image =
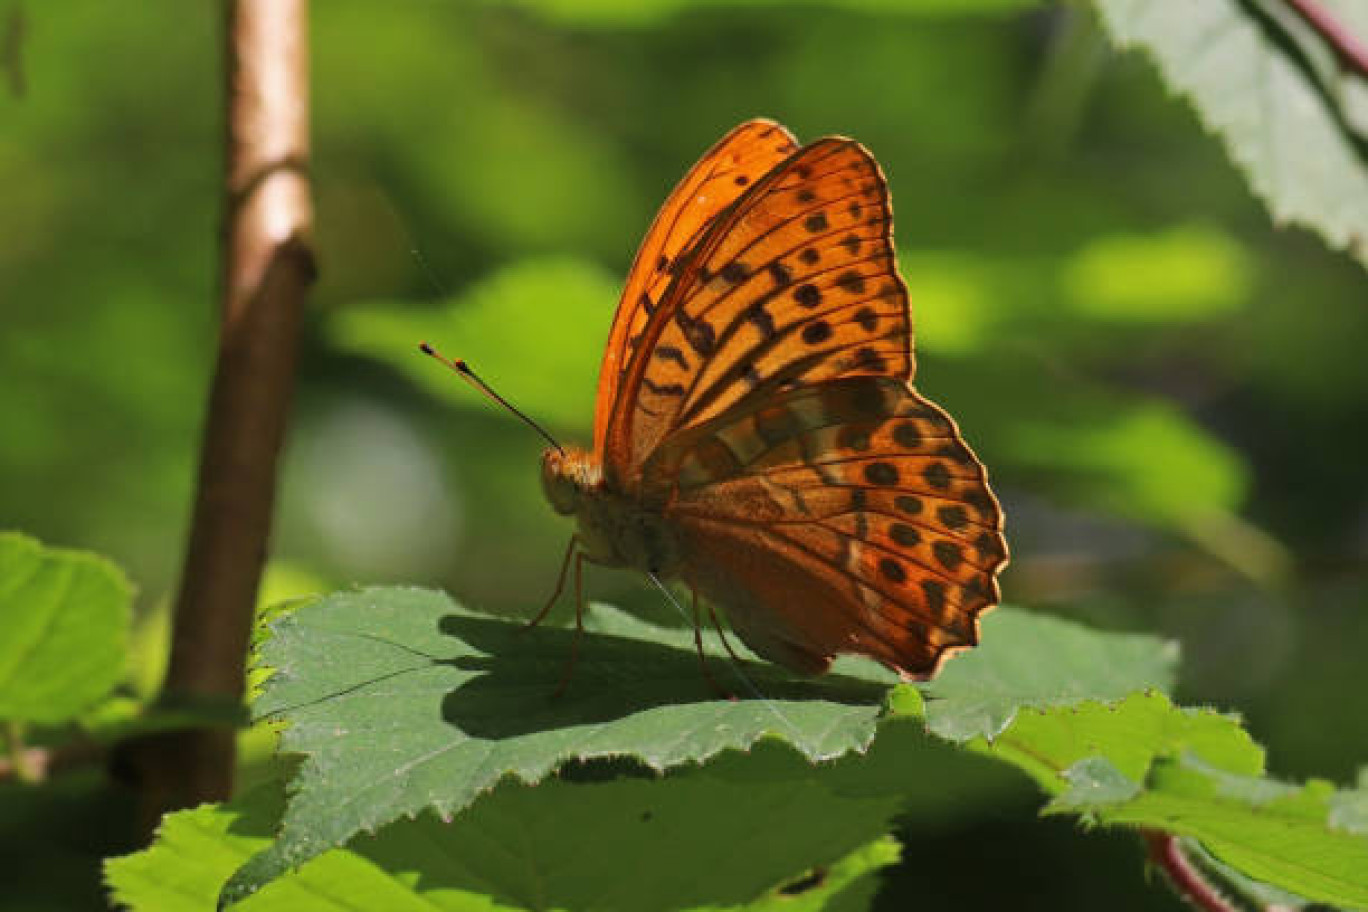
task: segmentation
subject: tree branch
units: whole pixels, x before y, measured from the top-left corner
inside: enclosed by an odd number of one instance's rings
[[[287,424],[302,310],[315,273],[311,242],[313,218],[308,177],[307,0],[231,0],[226,6],[226,145],[220,337],[203,441],[196,502],[176,607],[171,657],[161,699],[173,703],[183,697],[242,700],[247,646],[260,576],[267,554],[279,456]],[[151,735],[131,750],[132,769],[141,793],[141,824],[147,834],[164,811],[229,797],[235,756],[233,730],[216,728]]]

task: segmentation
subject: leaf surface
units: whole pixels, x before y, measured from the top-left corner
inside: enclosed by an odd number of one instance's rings
[[[1176,92],[1190,98],[1204,124],[1223,139],[1228,152],[1277,223],[1292,222],[1313,228],[1333,248],[1345,249],[1361,263],[1368,266],[1368,79],[1340,67],[1329,44],[1283,3],[1233,0],[1096,0],[1103,24],[1118,45],[1143,48],[1154,60],[1164,81]],[[1323,0],[1323,5],[1351,34],[1368,35],[1368,6],[1353,0]]]
[[[132,587],[122,571],[109,561],[92,554],[45,547],[33,539],[14,533],[0,533],[0,719],[53,723],[74,717],[109,692],[123,674],[125,645],[131,617]]]
[[[811,763],[867,751],[880,719],[890,712],[920,714],[917,691],[870,662],[842,659],[830,675],[797,681],[773,665],[745,662],[735,701],[716,699],[701,675],[690,631],[657,628],[601,606],[594,611],[593,630],[583,637],[572,684],[564,698],[551,698],[573,648],[574,631],[543,627],[525,633],[521,626],[464,610],[440,593],[414,589],[375,589],[333,595],[280,618],[260,648],[261,663],[273,670],[254,711],[286,722],[282,747],[305,756],[277,842],[238,871],[224,896],[238,899],[291,867],[403,817],[429,810],[449,819],[506,777],[535,784],[568,761],[626,757],[652,770],[705,762],[725,751],[747,750],[763,739],[781,739]],[[1090,634],[1068,623],[1000,610],[985,623],[985,645],[948,665],[940,690],[928,689],[927,717],[933,729],[960,740],[1001,728],[1022,705],[1050,706],[1116,698],[1132,690],[1165,685],[1174,656],[1171,648],[1151,638]],[[713,654],[714,678],[729,682],[728,665]]]
[[[587,768],[578,774],[588,781],[551,780],[534,789],[512,782],[503,784],[449,824],[430,814],[397,822],[378,834],[323,854],[242,901],[243,912],[288,909],[306,912],[362,908],[445,910],[594,909],[633,912],[660,910],[808,910],[867,907],[856,901],[878,886],[868,875],[897,859],[897,843],[884,835],[895,806],[885,797],[855,801],[822,788],[809,769],[781,763],[764,782],[738,781],[693,769],[665,781],[628,775],[592,781],[604,769]],[[117,900],[135,910],[199,910],[209,907],[232,870],[267,844],[283,805],[279,791],[268,787],[223,806],[208,806],[168,816],[153,848],[107,863],[105,876]],[[728,825],[719,831],[718,808],[728,808]]]

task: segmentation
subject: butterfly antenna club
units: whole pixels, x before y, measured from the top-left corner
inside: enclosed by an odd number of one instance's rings
[[[526,415],[496,392],[475,373],[464,360],[447,358],[426,342],[421,342],[418,347],[420,351],[443,364],[467,381],[484,395],[516,416],[539,434],[553,447],[564,456],[565,450],[543,427]]]

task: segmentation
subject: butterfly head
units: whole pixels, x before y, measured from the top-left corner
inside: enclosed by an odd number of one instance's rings
[[[589,452],[578,447],[569,446],[564,449],[549,447],[542,453],[541,474],[543,489],[547,498],[558,514],[573,515],[579,512],[586,498],[602,484],[602,469]]]

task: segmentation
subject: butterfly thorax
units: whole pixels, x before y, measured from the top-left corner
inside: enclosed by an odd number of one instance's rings
[[[564,449],[550,448],[543,453],[541,469],[543,488],[549,502],[558,513],[576,518],[581,551],[593,562],[610,566],[625,566],[664,576],[673,576],[681,563],[680,545],[661,513],[645,506],[638,500],[612,488],[605,480],[601,462],[589,451],[572,446]]]

